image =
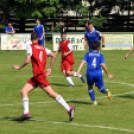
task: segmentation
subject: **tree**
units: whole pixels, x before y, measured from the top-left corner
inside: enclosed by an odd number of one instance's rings
[[[25,22],[26,18],[42,18],[40,19],[47,17],[47,18],[54,15],[56,12],[57,7],[59,7],[59,0],[37,0],[39,1],[35,0],[10,0],[10,3],[9,0],[1,0],[0,2],[1,20],[0,24],[1,28],[5,26],[8,21],[9,16],[9,12],[13,11],[15,13],[15,17],[19,19],[21,19],[20,24],[20,28],[24,29]]]

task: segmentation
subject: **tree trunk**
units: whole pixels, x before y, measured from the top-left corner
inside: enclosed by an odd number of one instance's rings
[[[24,18],[20,18],[19,27],[19,33],[24,33],[25,31],[25,27],[26,19]]]
[[[1,17],[0,25],[3,25],[0,27],[3,27],[3,28],[0,28],[0,32],[4,32],[4,28],[6,26],[8,22],[9,18],[9,13],[8,8],[5,9],[1,7],[1,12],[2,10]]]

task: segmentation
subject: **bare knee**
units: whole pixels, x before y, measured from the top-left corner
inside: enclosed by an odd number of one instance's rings
[[[23,90],[21,88],[20,93],[22,96],[23,94]]]
[[[67,69],[66,74],[69,75],[70,73],[69,69],[68,71]]]

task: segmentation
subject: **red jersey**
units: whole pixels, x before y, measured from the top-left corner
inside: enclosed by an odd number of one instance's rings
[[[47,49],[46,49],[42,46],[37,43],[35,43],[33,44],[28,46],[27,49],[27,54],[30,54],[31,55],[31,59],[32,63],[33,71],[34,76],[42,75],[46,76],[45,72],[46,60],[46,55],[48,55],[51,51]]]
[[[62,62],[67,61],[71,64],[75,64],[73,53],[68,54],[70,55],[64,56],[64,53],[69,52],[71,50],[73,50],[73,48],[69,40],[66,40],[63,44],[62,40],[60,43],[59,41],[59,49],[62,53],[62,61],[60,62],[64,63]]]

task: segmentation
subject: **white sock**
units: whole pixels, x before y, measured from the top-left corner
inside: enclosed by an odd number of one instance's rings
[[[74,77],[77,77],[77,73],[75,71],[74,73]],[[78,77],[80,77],[78,78],[82,77],[81,73]]]
[[[75,85],[71,78],[72,77],[66,77],[66,79],[71,85]]]
[[[104,72],[104,70],[102,70],[102,75]]]
[[[58,95],[56,99],[57,102],[61,105],[68,111],[69,111],[69,106],[65,101],[61,95]]]
[[[75,73],[74,71],[74,77],[78,76],[77,75],[76,71]]]
[[[27,98],[23,98],[22,102],[23,100],[24,113],[24,114],[29,113],[29,99]]]

